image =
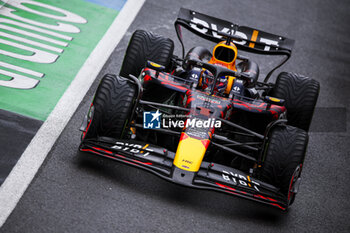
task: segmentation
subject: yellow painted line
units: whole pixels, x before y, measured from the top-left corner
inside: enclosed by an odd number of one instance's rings
[[[257,38],[259,31],[255,30],[253,30],[253,35],[252,33],[251,41],[256,41],[257,39]],[[249,47],[254,48],[255,44],[255,43],[250,42],[249,45]]]

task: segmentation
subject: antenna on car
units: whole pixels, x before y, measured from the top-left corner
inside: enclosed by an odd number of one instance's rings
[[[230,26],[233,26],[233,30],[229,31],[231,32],[227,34],[226,39],[226,45],[230,45],[231,42],[235,37],[236,39],[240,37],[236,36],[236,32],[238,28],[238,25],[236,24]]]
[[[228,33],[220,31],[217,31],[217,34],[222,36],[222,37],[226,39],[226,45],[230,45],[230,42],[235,41],[241,42],[243,38],[235,34],[237,29],[237,27],[234,27],[236,28],[232,31],[231,31]]]
[[[231,35],[233,34],[228,34],[230,35],[226,37],[226,44],[225,42],[226,45],[230,45],[230,44],[232,40]],[[231,30],[231,32],[232,32],[232,31]]]

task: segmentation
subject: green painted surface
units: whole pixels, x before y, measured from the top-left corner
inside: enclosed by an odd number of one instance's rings
[[[81,0],[37,0],[40,2],[60,8],[76,14],[86,19],[88,23],[84,24],[65,22],[76,26],[80,29],[80,33],[68,33],[51,30],[58,33],[72,37],[73,41],[68,41],[44,34],[35,32],[36,34],[46,36],[50,38],[68,43],[67,47],[57,45],[37,39],[10,32],[4,29],[0,29],[0,32],[4,32],[56,47],[64,50],[63,54],[40,48],[41,50],[50,52],[54,54],[60,55],[56,62],[49,64],[37,63],[18,59],[0,54],[0,61],[1,61],[45,74],[44,78],[39,78],[29,75],[25,76],[40,80],[39,84],[33,89],[17,89],[0,86],[0,108],[41,120],[45,120],[51,112],[92,51],[103,36],[117,15],[117,11]],[[51,19],[31,13],[17,8],[19,16],[32,19],[39,22],[55,25],[57,20]],[[29,52],[22,51],[0,43],[0,49],[26,54]],[[49,10],[24,4],[26,6],[36,10],[61,16],[62,14]],[[7,80],[10,78],[0,75],[0,80]],[[25,44],[17,41],[6,38],[6,40],[18,43]],[[23,73],[10,70],[14,73],[23,74]],[[13,6],[5,5],[5,6],[15,9]],[[7,71],[8,69],[0,67],[0,69]],[[35,46],[31,45],[28,47],[39,48]],[[0,18],[8,18],[1,15]],[[16,28],[24,30],[21,27]],[[0,39],[4,39],[0,35]],[[29,30],[25,31],[34,32]]]

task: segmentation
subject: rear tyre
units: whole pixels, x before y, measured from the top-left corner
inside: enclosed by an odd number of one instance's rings
[[[102,136],[110,137],[118,139],[123,137],[126,130],[126,127],[133,109],[135,97],[135,86],[122,77],[109,74],[106,74],[102,79],[95,94],[88,116],[88,125],[85,133],[83,133],[83,139],[94,138]]]
[[[320,88],[320,84],[316,80],[306,77],[300,76],[293,73],[281,72],[277,78],[275,86],[271,95],[285,100],[285,105],[287,109],[287,114],[288,124],[308,131],[310,126],[315,107],[318,97]]]
[[[307,132],[298,128],[290,126],[278,126],[272,130],[269,136],[269,143],[265,155],[261,174],[263,180],[279,188],[283,195],[287,197],[288,203],[290,206],[293,202],[296,194],[294,183],[300,178],[302,166],[303,166],[308,140],[308,136]]]
[[[131,74],[138,77],[141,71],[145,66],[146,61],[149,60],[159,64],[166,67],[166,69],[170,69],[171,60],[173,53],[174,47],[174,43],[171,39],[163,37],[159,35],[141,30],[135,31],[130,40],[124,59],[121,69],[120,75],[127,78],[129,74]]]

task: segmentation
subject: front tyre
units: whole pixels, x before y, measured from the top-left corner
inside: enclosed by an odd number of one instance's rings
[[[300,180],[301,171],[303,166],[308,140],[308,136],[307,132],[298,128],[290,126],[276,126],[271,132],[269,136],[269,140],[266,152],[264,157],[261,175],[263,180],[279,188],[281,192],[286,198],[289,206],[293,203]]]
[[[128,124],[130,116],[133,110],[135,98],[135,85],[131,83],[126,79],[122,77],[109,74],[106,74],[102,79],[95,94],[95,95],[88,114],[88,122],[87,127],[83,133],[82,139],[98,138],[96,137],[104,136],[118,139],[123,137],[126,131],[126,127]]]

